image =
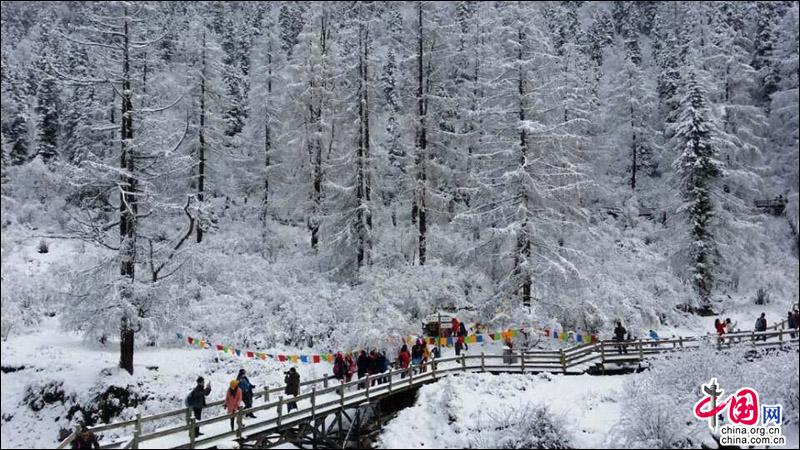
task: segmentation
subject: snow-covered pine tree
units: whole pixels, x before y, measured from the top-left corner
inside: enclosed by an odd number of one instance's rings
[[[184,194],[170,191],[176,185],[163,181],[166,174],[188,171],[189,159],[177,153],[188,129],[188,122],[178,134],[170,133],[165,125],[176,123],[162,117],[152,118],[175,105],[180,98],[162,107],[144,109],[133,103],[143,89],[132,60],[158,40],[142,40],[142,35],[153,36],[153,30],[147,28],[143,19],[152,11],[145,5],[114,4],[85,5],[83,11],[87,26],[75,27],[75,32],[67,35],[68,41],[92,51],[92,60],[102,65],[103,70],[92,70],[93,78],[76,78],[69,74],[57,74],[72,83],[110,85],[122,100],[119,115],[119,154],[89,154],[69,177],[78,186],[92,186],[99,192],[119,192],[116,217],[110,216],[108,209],[92,207],[90,203],[82,210],[86,217],[75,217],[73,223],[78,227],[74,232],[77,237],[113,251],[118,264],[118,271],[109,271],[111,264],[102,264],[76,277],[75,289],[83,290],[65,316],[65,322],[90,334],[105,335],[115,329],[120,332],[120,367],[133,373],[134,338],[136,333],[154,330],[153,322],[169,319],[171,313],[154,292],[161,287],[160,280],[174,270],[175,256],[192,233],[195,221],[191,209],[191,194],[182,209],[176,204]],[[188,231],[173,239],[164,236],[157,223],[143,220],[158,213],[167,214],[178,209],[188,217]],[[175,93],[176,85],[161,85],[162,81],[150,79],[149,97],[162,98]],[[176,143],[172,149],[162,149],[158,144],[172,138]],[[91,301],[87,300],[84,292],[90,292]]]
[[[541,7],[517,2],[495,6],[498,20],[490,31],[493,58],[485,62],[489,71],[487,78],[493,80],[488,87],[495,91],[490,109],[492,113],[486,120],[487,142],[475,157],[483,159],[482,171],[476,178],[479,190],[492,193],[481,197],[483,201],[472,203],[469,211],[460,215],[461,219],[480,220],[487,225],[488,236],[474,251],[499,253],[492,260],[492,265],[499,268],[497,298],[514,297],[522,305],[530,306],[536,289],[541,293],[546,289],[545,283],[533,283],[536,277],[547,271],[555,270],[563,274],[574,270],[574,266],[564,255],[558,241],[558,231],[570,226],[575,197],[570,195],[578,177],[575,150],[580,138],[564,127],[563,109],[556,106],[562,103],[554,88],[559,78],[559,59],[551,47]]]
[[[653,176],[656,170],[661,138],[660,133],[653,125],[653,116],[657,108],[655,86],[644,76],[642,67],[636,62],[642,56],[636,53],[636,49],[620,39],[615,49],[615,54],[623,54],[624,58],[618,68],[607,62],[605,66],[608,70],[607,90],[609,97],[601,101],[604,111],[602,115],[607,123],[606,132],[611,140],[611,147],[621,146],[620,150],[628,162],[625,169],[628,176],[627,183],[634,192],[637,188],[637,184],[643,176]],[[616,155],[616,151],[611,152]]]
[[[692,285],[698,297],[698,301],[692,309],[701,314],[708,314],[712,312],[712,293],[714,285],[714,270],[716,250],[713,219],[715,207],[712,192],[722,173],[720,162],[716,159],[717,151],[713,141],[715,128],[714,120],[710,113],[705,91],[694,73],[690,73],[686,84],[678,121],[675,125],[672,141],[679,155],[673,164],[679,181],[678,188],[683,202],[679,209],[686,216],[689,229],[689,270]]]

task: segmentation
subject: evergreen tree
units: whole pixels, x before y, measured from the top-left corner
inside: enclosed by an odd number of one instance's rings
[[[690,242],[688,252],[690,263],[691,282],[698,296],[697,311],[704,314],[711,312],[711,302],[714,283],[714,271],[716,247],[714,236],[713,221],[715,208],[712,193],[722,173],[713,139],[715,127],[707,103],[705,91],[695,77],[692,73],[687,80],[686,93],[682,100],[679,119],[675,126],[673,142],[680,155],[673,164],[679,180],[679,188],[683,203],[680,209],[686,216],[689,227]]]

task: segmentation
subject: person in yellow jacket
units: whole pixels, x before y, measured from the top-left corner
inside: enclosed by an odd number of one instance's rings
[[[427,370],[427,364],[431,358],[431,354],[426,342],[423,338],[422,343],[422,355],[421,368],[420,372],[425,373]]]

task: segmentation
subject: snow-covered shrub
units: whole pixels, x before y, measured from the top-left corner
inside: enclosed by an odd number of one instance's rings
[[[490,414],[490,420],[484,423],[480,430],[471,430],[478,433],[471,443],[471,448],[524,449],[561,449],[572,448],[570,431],[562,419],[558,416],[551,413],[547,407],[528,402],[508,410]]]
[[[624,448],[680,448],[695,447],[711,441],[707,424],[694,418],[693,406],[701,397],[701,386],[716,377],[719,384],[726,393],[731,393],[743,387],[750,387],[756,390],[762,403],[783,405],[783,427],[797,427],[799,415],[798,400],[800,393],[797,374],[800,369],[800,363],[794,351],[755,352],[736,347],[725,352],[717,352],[712,345],[707,345],[695,352],[674,355],[653,361],[651,370],[632,377],[632,381],[625,386],[622,404],[622,417],[620,423],[610,431],[607,444]]]
[[[764,305],[770,303],[770,295],[766,288],[761,287],[756,290],[754,300],[754,304],[759,305]]]

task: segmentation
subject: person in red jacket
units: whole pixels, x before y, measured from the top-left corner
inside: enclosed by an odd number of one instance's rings
[[[714,324],[717,334],[721,336],[725,333],[725,323],[718,319],[715,319],[715,323]]]
[[[454,337],[457,336],[460,328],[459,320],[455,317],[454,316],[451,320],[451,325],[450,336]]]
[[[411,355],[408,350],[407,345],[404,344],[401,348],[398,357],[398,362],[401,369],[408,369],[410,365],[411,359]],[[404,378],[406,376],[406,372],[401,373],[401,378]]]

